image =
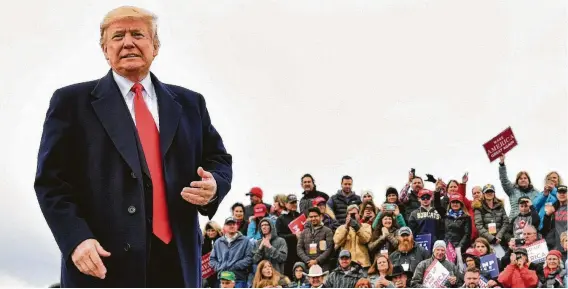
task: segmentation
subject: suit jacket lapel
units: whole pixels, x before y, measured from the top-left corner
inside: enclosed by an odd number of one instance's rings
[[[137,176],[141,177],[141,169],[140,160],[137,147],[137,136],[134,123],[124,100],[116,83],[113,78],[111,69],[108,74],[100,80],[95,88],[91,93],[94,97],[91,103],[95,112],[119,153]]]
[[[176,100],[176,95],[157,79],[155,75],[151,73],[151,78],[157,95],[160,124],[160,146],[163,160],[172,143],[176,133],[182,112],[182,107]]]

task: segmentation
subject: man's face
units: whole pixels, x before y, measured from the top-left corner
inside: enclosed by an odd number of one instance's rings
[[[313,227],[314,227],[320,224],[321,222],[321,220],[320,215],[314,212],[310,212],[308,216],[309,220],[311,223]]]
[[[262,222],[261,225],[262,234],[265,235],[271,234],[271,227],[269,223],[267,222]]]
[[[342,190],[343,192],[347,193],[351,193],[352,186],[353,182],[351,179],[344,179],[341,184]]]
[[[434,255],[436,259],[441,260],[445,257],[445,248],[443,247],[437,247],[434,251]]]
[[[431,203],[432,199],[432,198],[429,194],[425,194],[421,196],[420,199],[421,206],[425,207],[429,207]]]
[[[301,280],[303,277],[303,273],[304,271],[302,267],[300,266],[299,266],[295,268],[294,272],[296,279]]]
[[[537,233],[535,229],[529,227],[525,227],[523,230],[524,239],[525,241],[525,245],[529,245],[533,243],[537,240]]]
[[[257,196],[253,195],[250,196],[251,204],[255,205],[261,203],[262,200]]]
[[[311,286],[315,288],[315,287],[319,287],[322,284],[323,278],[322,276],[319,276],[315,277],[309,277],[309,281]]]
[[[482,193],[482,188],[478,186],[475,186],[472,190],[472,195],[474,200],[478,200],[481,199]]]
[[[413,191],[417,192],[423,189],[423,181],[419,178],[414,178],[412,181],[411,187]]]
[[[307,192],[309,191],[313,191],[314,187],[314,185],[313,180],[309,177],[304,177],[302,180],[302,184],[301,184],[303,189]]]
[[[353,208],[349,211],[348,212],[349,216],[350,215],[354,214],[355,216],[355,220],[359,221],[360,219],[359,213],[358,209],[354,208]]]
[[[346,269],[350,266],[351,262],[351,258],[347,257],[344,257],[340,258],[339,262],[340,266],[342,269]]]
[[[151,65],[159,50],[154,45],[154,39],[149,27],[146,23],[140,20],[120,20],[110,25],[106,30],[105,41],[102,47],[104,54],[113,70],[126,77],[133,75],[142,77],[148,74]]]
[[[235,282],[234,281],[224,280],[222,278],[221,283],[221,288],[234,288],[235,284]]]
[[[406,274],[400,274],[402,275],[395,276],[392,280],[393,283],[395,284],[396,288],[406,288],[407,280],[408,278]]]
[[[237,227],[236,223],[232,222],[231,222],[224,225],[224,230],[227,234],[232,235],[236,233],[237,229]]]
[[[465,286],[467,288],[477,288],[479,287],[480,273],[466,272],[464,276]]]
[[[295,201],[293,202],[287,203],[286,205],[286,209],[290,212],[297,211],[297,201]]]
[[[530,207],[528,206],[528,202],[524,202],[520,204],[519,205],[519,209],[520,213],[524,214],[528,214],[530,210]]]

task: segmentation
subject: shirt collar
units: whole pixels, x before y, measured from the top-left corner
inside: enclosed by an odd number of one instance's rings
[[[113,73],[113,77],[118,86],[121,93],[123,97],[126,97],[131,90],[131,89],[134,84],[132,81],[120,75],[113,70],[112,73]],[[147,76],[143,78],[140,82],[144,88],[144,89],[149,97],[152,98],[154,97],[152,93],[153,89],[153,84],[151,80],[150,74],[147,75]]]

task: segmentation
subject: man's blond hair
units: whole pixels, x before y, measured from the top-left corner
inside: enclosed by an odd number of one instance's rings
[[[147,10],[140,8],[132,6],[122,6],[112,10],[106,14],[102,21],[100,25],[100,43],[101,47],[103,47],[107,39],[106,31],[109,26],[115,22],[127,19],[132,20],[141,20],[147,23],[150,31],[149,31],[152,36],[155,50],[160,47],[160,43],[157,31],[157,23],[158,17],[153,13]]]

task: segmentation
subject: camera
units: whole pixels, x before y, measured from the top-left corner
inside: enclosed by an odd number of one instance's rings
[[[520,246],[524,246],[525,244],[525,240],[523,239],[515,239],[515,246],[520,247]]]
[[[350,218],[352,219],[356,219],[356,214],[354,213],[350,213]]]

